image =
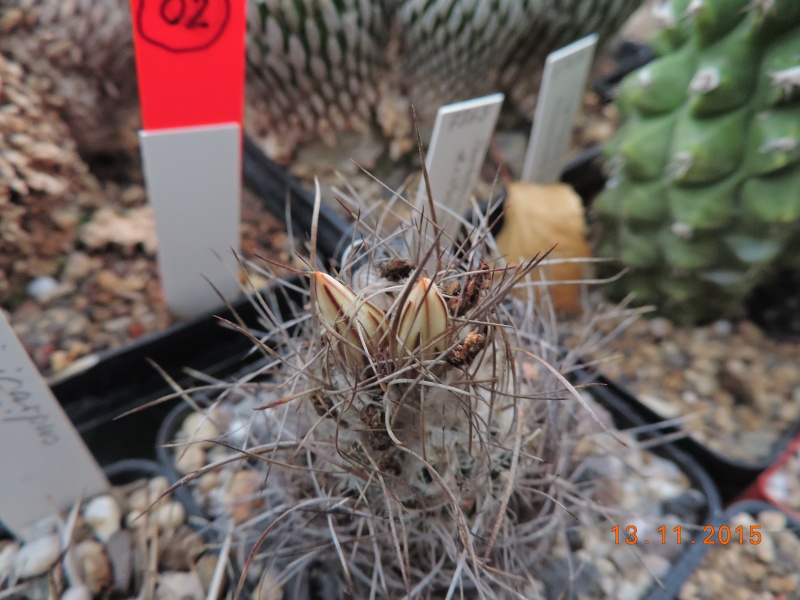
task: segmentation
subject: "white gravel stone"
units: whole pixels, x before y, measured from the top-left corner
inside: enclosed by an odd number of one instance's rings
[[[44,574],[55,564],[59,557],[61,549],[60,538],[57,534],[50,534],[24,544],[14,558],[14,571],[19,578],[24,579]]]
[[[156,600],[205,600],[205,594],[200,580],[196,572],[193,571],[189,572],[170,572],[162,573],[159,578],[155,596]]]
[[[213,415],[210,417],[201,413],[195,412],[186,417],[182,425],[182,432],[186,438],[193,441],[197,440],[197,445],[206,448],[212,446],[214,442],[208,441],[199,441],[202,440],[212,440],[220,436],[220,432],[216,425],[212,421]]]
[[[26,289],[28,295],[38,301],[42,300],[57,290],[59,286],[59,282],[54,278],[50,276],[39,276],[30,281]]]
[[[94,498],[87,503],[83,510],[84,519],[91,525],[97,537],[105,543],[121,528],[122,511],[119,505],[112,495],[102,495]]]
[[[92,600],[92,595],[87,586],[79,585],[77,586],[72,586],[66,589],[61,596],[61,600]]]

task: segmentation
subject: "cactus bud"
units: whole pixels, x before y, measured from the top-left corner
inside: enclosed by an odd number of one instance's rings
[[[368,349],[379,341],[383,331],[382,325],[384,318],[384,312],[373,304],[359,299],[348,287],[326,274],[318,271],[314,273],[311,283],[311,293],[315,297],[318,314],[325,327],[341,336],[339,347],[345,361],[352,364],[363,364],[366,357],[364,346],[365,341]]]
[[[398,353],[402,352],[404,348],[412,353],[419,349],[423,350],[422,358],[434,358],[447,348],[445,334],[448,324],[448,313],[446,303],[434,282],[428,278],[421,278],[415,284],[404,304],[401,311],[397,334]]]

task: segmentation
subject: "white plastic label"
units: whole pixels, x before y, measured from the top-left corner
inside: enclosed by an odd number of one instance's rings
[[[445,235],[454,238],[460,225],[456,215],[462,215],[470,205],[470,200],[489,146],[503,100],[504,94],[494,94],[484,97],[443,106],[438,111],[426,159],[432,196],[437,205],[447,206],[448,213],[438,210],[437,215],[438,223]],[[428,216],[425,182],[421,181],[417,196],[417,210],[424,210]]]
[[[544,185],[558,182],[572,132],[573,125],[585,87],[598,39],[595,33],[553,52],[547,57],[534,119],[534,124],[525,158],[522,176],[522,180]]]
[[[0,494],[0,522],[19,535],[25,528],[66,508],[82,497],[95,495],[108,490],[108,484],[103,473],[31,360],[2,313],[0,313],[0,478],[3,488]]]
[[[149,200],[154,208],[159,247],[158,257],[163,287],[168,307],[177,317],[188,318],[219,307],[222,303],[212,285],[228,300],[238,296],[238,265],[233,253],[240,250],[241,136],[238,123],[139,132]]]

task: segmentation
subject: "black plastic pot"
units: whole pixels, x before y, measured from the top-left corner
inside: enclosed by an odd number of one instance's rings
[[[125,459],[109,464],[102,469],[104,473],[112,485],[123,485],[137,480],[143,478],[153,478],[165,475],[161,466],[157,463],[149,460],[141,459]]]
[[[781,435],[773,445],[769,454],[763,459],[756,461],[747,461],[735,459],[716,452],[690,436],[684,436],[674,442],[678,448],[695,459],[710,474],[718,489],[724,503],[730,502],[737,497],[766,469],[774,462],[786,446],[800,431],[800,420]],[[616,401],[624,404],[643,421],[653,424],[664,423],[666,419],[639,401],[636,396],[621,385],[599,374],[594,376],[594,380],[598,385],[591,388],[591,393],[602,402]],[[660,428],[661,433],[672,434],[681,431],[678,425],[666,424]]]
[[[791,427],[783,432],[770,451],[763,459],[749,462],[736,459],[719,454],[690,436],[676,440],[676,446],[697,461],[712,477],[719,490],[724,503],[734,499],[755,480],[757,476],[773,463],[782,450],[800,431],[800,420]],[[562,181],[569,183],[579,194],[588,207],[593,199],[603,188],[606,180],[603,172],[600,148],[596,147],[587,151],[566,166],[562,176]],[[600,373],[593,374],[593,380],[603,387],[592,387],[592,393],[602,401],[624,404],[641,421],[652,424],[665,422],[665,418],[652,410],[638,400],[636,396],[622,385],[607,378]],[[502,210],[502,197],[481,204],[481,210],[489,213],[488,221],[493,224],[494,233],[499,232],[503,225]],[[759,310],[763,305],[756,296],[749,304],[751,312]],[[663,433],[676,433],[679,427],[666,425],[661,428]],[[768,296],[771,302],[776,302],[774,293]]]
[[[181,386],[190,385],[192,378],[186,370],[195,370],[214,377],[223,378],[258,357],[252,353],[253,342],[240,332],[221,326],[220,318],[234,322],[241,321],[258,330],[258,311],[251,297],[244,297],[228,306],[221,306],[193,319],[176,324],[160,332],[148,335],[127,346],[97,354],[81,360],[82,368],[72,368],[67,376],[57,377],[51,389],[99,462],[105,464],[127,458],[154,458],[155,434],[161,422],[176,401],[169,402],[116,420],[121,415],[166,395],[163,375],[155,368],[154,363]],[[261,199],[265,208],[280,220],[285,220],[287,202],[290,207],[293,230],[300,239],[309,237],[315,198],[284,170],[264,155],[251,139],[245,135],[243,159],[243,179],[246,186]],[[322,264],[335,263],[354,235],[353,227],[327,206],[321,205],[319,213],[318,256]],[[276,314],[284,314],[287,307],[285,292],[277,293]]]
[[[800,343],[800,269],[782,271],[771,283],[760,286],[752,293],[747,302],[748,316],[772,337],[790,342]]]
[[[728,502],[739,496],[755,479],[762,472],[773,463],[782,450],[800,431],[799,421],[782,433],[767,455],[762,459],[751,461],[738,460],[718,453],[691,437],[685,437],[675,442],[679,448],[697,460],[712,476],[719,489],[724,502]],[[763,328],[769,335],[779,339],[800,340],[800,321],[797,316],[800,303],[800,273],[792,272],[786,274],[774,285],[759,287],[749,298],[746,305],[748,318]],[[611,75],[598,78],[592,87],[604,103],[614,101],[618,85],[627,74],[653,60],[655,54],[648,45],[625,41],[619,47],[614,57],[617,63],[617,70]],[[661,423],[667,419],[639,401],[635,394],[622,385],[607,378],[600,373],[594,378],[605,387],[594,391],[595,395],[606,397],[615,396],[630,406],[635,413],[650,423]],[[595,193],[601,191],[605,184],[605,178],[596,159],[586,164],[586,170],[595,172],[587,175],[593,181]],[[673,433],[678,432],[678,426],[664,426],[662,432]],[[589,204],[592,199],[582,194],[585,203]]]
[[[148,361],[154,362],[181,385],[191,380],[184,372],[188,368],[221,377],[245,361],[251,349],[251,342],[240,333],[221,327],[215,315],[231,320],[233,314],[229,308],[221,306],[206,314],[145,337],[127,346],[88,357],[82,361],[83,368],[76,367],[52,385],[53,392],[101,464],[125,458],[143,457],[152,458],[156,429],[170,408],[167,404],[125,418],[123,422],[113,421],[117,416],[161,397],[163,377]],[[288,206],[295,235],[301,239],[307,238],[310,230],[315,197],[282,168],[264,154],[253,140],[245,134],[243,152],[243,182],[248,189],[260,198],[265,208],[279,220],[285,221]],[[354,227],[324,203],[320,208],[317,247],[319,256],[324,263],[336,264],[343,250],[355,238]],[[571,185],[586,202],[603,188],[605,181],[600,165],[600,147],[594,147],[566,165],[561,180]],[[614,83],[648,58],[648,49],[639,44],[624,41],[616,51],[617,72],[598,81],[595,87],[603,88],[607,82]],[[255,309],[247,297],[232,304],[233,311],[250,323],[255,317]]]
[[[196,382],[189,369],[222,379],[259,360],[260,354],[253,352],[253,341],[241,332],[223,325],[223,319],[237,324],[241,323],[255,335],[264,333],[264,325],[259,322],[260,311],[250,296],[239,300],[223,310],[215,310],[157,333],[146,336],[128,346],[97,355],[92,365],[54,384],[52,390],[95,457],[101,465],[128,458],[155,458],[156,432],[169,411],[178,401],[171,400],[119,418],[126,413],[159,399],[172,392],[159,368],[184,389]],[[287,318],[302,299],[286,286],[273,286],[261,294],[276,316]],[[300,278],[291,278],[291,282],[301,287],[305,284]]]
[[[711,478],[696,461],[670,444],[655,445],[651,450],[655,454],[674,462],[689,479],[693,489],[698,490],[706,500],[695,525],[702,525],[712,522],[721,510],[721,502],[716,488]],[[334,600],[341,596],[341,584],[330,574],[331,570],[321,567],[308,569],[307,577],[298,578],[286,586],[287,596],[290,600],[305,600],[309,599]],[[158,444],[156,452],[159,458],[161,471],[174,483],[181,477],[174,467],[175,449],[168,445],[175,440],[185,418],[195,410],[189,404],[180,404],[172,409],[163,422],[157,436]],[[601,404],[608,410],[618,428],[623,429],[646,426],[646,422],[632,410],[630,406],[614,396],[600,398]],[[576,384],[585,383],[592,376],[579,372],[572,377]],[[210,399],[202,396],[193,398],[200,405],[209,405]],[[654,600],[663,596],[645,595],[645,600]],[[683,554],[676,565],[684,563]],[[648,438],[647,434],[641,434],[641,438]]]

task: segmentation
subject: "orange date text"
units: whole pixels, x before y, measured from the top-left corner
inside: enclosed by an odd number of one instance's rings
[[[610,529],[614,535],[614,544],[624,543],[629,545],[646,544],[688,543],[710,545],[746,544],[757,545],[762,541],[761,525],[752,525],[748,527],[740,525],[734,528],[725,525],[717,526],[707,525],[702,528],[702,535],[699,531],[685,532],[680,524],[670,529],[663,525],[657,528],[653,535],[645,537],[634,524],[623,527],[616,525]]]

